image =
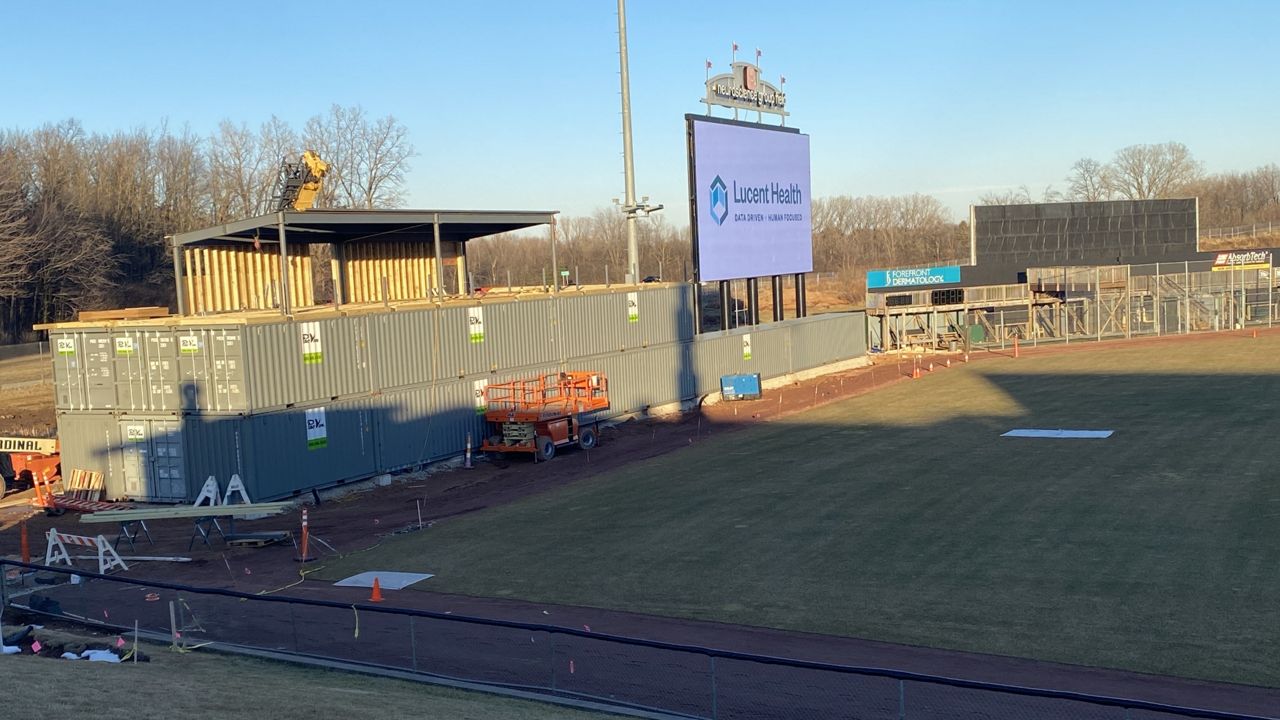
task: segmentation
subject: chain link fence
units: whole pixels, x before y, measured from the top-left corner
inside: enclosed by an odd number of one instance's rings
[[[594,633],[588,630],[493,620],[379,606],[246,593],[127,579],[1,560],[4,610],[18,609],[97,628],[128,632],[135,627],[186,649],[210,644],[229,649],[244,648],[356,665],[366,670],[387,669],[534,693],[560,700],[585,700],[674,717],[721,719],[756,718],[845,718],[897,720],[990,720],[1013,718],[1032,720],[1155,720],[1163,718],[1215,718],[1221,720],[1260,720],[1252,716],[921,675],[886,669],[852,667],[761,656]],[[54,584],[36,583],[37,573]]]

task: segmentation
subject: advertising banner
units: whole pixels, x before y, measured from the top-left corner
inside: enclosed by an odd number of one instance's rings
[[[310,409],[305,410],[307,446],[310,451],[327,447],[327,430],[324,407]]]
[[[875,270],[867,272],[867,289],[906,287],[929,285],[957,283],[961,281],[961,266],[945,266],[940,267],[885,270]]]
[[[693,133],[695,212],[698,276],[702,282],[809,272],[813,270],[809,136],[784,130],[704,121],[690,118]]]
[[[1272,253],[1265,251],[1236,251],[1218,253],[1215,257],[1211,270],[1216,271],[1241,270],[1265,270],[1272,267]]]

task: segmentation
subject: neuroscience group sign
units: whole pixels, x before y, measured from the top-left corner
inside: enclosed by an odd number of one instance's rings
[[[961,279],[961,266],[943,266],[940,267],[881,270],[867,271],[867,289],[877,289],[958,283]]]
[[[725,121],[712,121],[688,115],[692,155],[691,182],[693,186],[698,276],[702,282],[801,273],[812,271],[812,240],[809,137],[798,132]]]

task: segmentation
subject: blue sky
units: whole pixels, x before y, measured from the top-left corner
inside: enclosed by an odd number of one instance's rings
[[[799,2],[630,0],[627,10],[637,190],[666,205],[669,222],[688,223],[683,114],[701,113],[705,59],[726,71],[735,40],[747,56],[760,47],[765,79],[786,75],[791,124],[811,135],[814,195],[935,194],[959,217],[980,193],[1027,185],[1037,194],[1050,183],[1060,190],[1071,163],[1087,155],[1104,161],[1124,145],[1175,140],[1187,144],[1210,172],[1248,169],[1280,160],[1280,64],[1275,55],[1280,2]],[[25,129],[74,116],[91,132],[170,124],[207,134],[224,118],[254,126],[274,114],[298,126],[333,103],[363,106],[372,116],[393,115],[408,127],[417,152],[408,184],[410,206],[441,208],[558,209],[570,214],[587,214],[623,195],[615,2],[608,0],[545,0],[541,2],[227,2],[213,3],[135,2],[14,3],[6,7],[0,66],[6,68],[0,127]]]

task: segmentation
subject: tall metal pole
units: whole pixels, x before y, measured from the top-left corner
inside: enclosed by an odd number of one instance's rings
[[[177,314],[185,316],[187,313],[187,299],[185,293],[184,272],[182,251],[177,244],[173,236],[165,236],[172,248],[172,255],[176,293],[177,309]]]
[[[625,203],[628,263],[626,274],[626,283],[631,284],[638,282],[638,250],[636,232],[636,203],[632,146],[631,115],[629,95],[629,82],[627,40],[625,18],[625,0],[618,0],[619,51],[621,92],[625,193]]]
[[[291,303],[289,280],[288,252],[284,211],[280,211],[277,215],[277,224],[280,259],[280,306],[281,314],[286,316],[290,315]]]
[[[553,214],[549,225],[550,231],[551,254],[552,274],[552,294],[557,293],[560,287],[559,270],[557,255],[556,220]]]

